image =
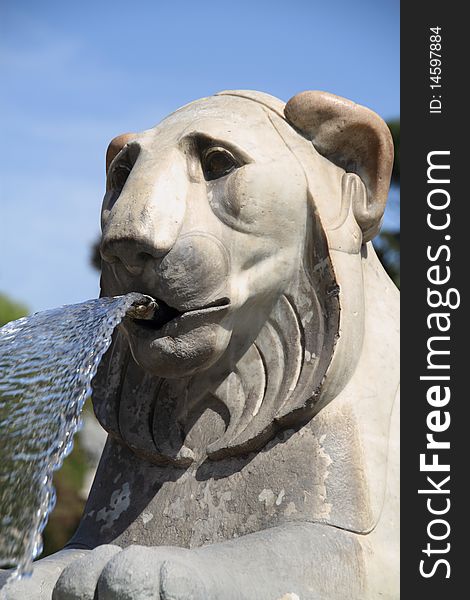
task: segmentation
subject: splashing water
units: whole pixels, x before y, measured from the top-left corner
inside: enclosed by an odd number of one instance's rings
[[[110,344],[113,331],[133,305],[143,298],[142,294],[133,293],[125,296],[98,299],[45,311],[9,323],[0,329],[0,566],[17,565],[12,577],[20,577],[32,573],[32,562],[42,551],[42,532],[55,503],[55,493],[52,483],[53,471],[59,468],[72,449],[73,437],[80,425],[80,413],[87,398],[91,393],[91,383],[101,359]]]

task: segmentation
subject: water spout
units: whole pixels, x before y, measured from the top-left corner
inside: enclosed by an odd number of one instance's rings
[[[0,566],[16,566],[15,576],[21,576],[32,572],[32,562],[42,551],[41,533],[55,504],[55,494],[52,484],[53,471],[58,469],[73,446],[73,437],[80,426],[80,414],[86,400],[92,393],[91,383],[100,361],[110,344],[113,331],[125,316],[140,320],[154,320],[160,312],[158,303],[149,296],[137,292],[114,298],[101,298],[38,313],[9,323],[0,329]]]
[[[156,314],[159,310],[159,306],[155,299],[147,295],[142,294],[135,300],[127,311],[126,316],[134,319],[145,320],[151,320],[155,318]]]

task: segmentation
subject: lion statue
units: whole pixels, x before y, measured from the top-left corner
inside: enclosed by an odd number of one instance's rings
[[[9,598],[68,600],[148,599],[183,600],[353,600],[398,598],[398,292],[375,255],[371,241],[380,229],[389,186],[394,151],[388,127],[373,111],[326,92],[306,91],[284,103],[268,94],[251,91],[226,91],[188,104],[145,132],[118,136],[107,151],[107,189],[102,208],[102,296],[113,296],[135,291],[154,297],[161,308],[155,320],[124,319],[95,377],[93,401],[97,417],[109,435],[80,526],[65,550],[37,563],[32,579],[14,584]]]

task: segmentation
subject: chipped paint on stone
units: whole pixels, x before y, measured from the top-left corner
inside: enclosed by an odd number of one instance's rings
[[[130,504],[130,490],[129,483],[125,482],[122,487],[112,492],[110,500],[110,507],[108,508],[104,507],[96,513],[96,522],[103,521],[105,522],[101,527],[101,531],[111,528],[114,522],[119,518],[122,513],[126,511]]]
[[[279,494],[275,502],[276,506],[279,506],[282,502],[284,498],[285,494],[285,490],[283,489],[282,489]]]
[[[331,456],[327,453],[323,444],[326,437],[326,433],[320,436],[318,441],[319,445],[318,450],[318,454],[323,461],[324,466],[325,464],[324,478],[323,480],[324,484],[319,491],[319,496],[322,501],[319,516],[320,519],[326,519],[330,516],[332,508],[332,504],[327,501],[327,487],[326,483],[330,473],[328,469],[329,465],[333,463]]]
[[[142,514],[142,520],[144,524],[146,524],[151,521],[154,517],[154,515],[150,512],[144,511]]]
[[[305,350],[305,361],[308,363],[312,361],[312,360],[316,358],[316,354],[314,353],[312,353],[307,350]]]
[[[261,493],[259,494],[258,499],[260,502],[264,502],[265,504],[265,508],[268,509],[272,507],[274,505],[276,496],[275,496],[274,492],[270,489],[263,489]]]

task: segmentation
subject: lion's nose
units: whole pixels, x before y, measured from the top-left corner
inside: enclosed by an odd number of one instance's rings
[[[169,240],[164,243],[154,244],[152,239],[146,238],[140,238],[134,235],[104,235],[100,250],[103,260],[110,263],[120,262],[133,275],[137,275],[141,273],[149,260],[161,258],[167,254],[174,244]]]
[[[129,272],[134,275],[138,274],[142,271],[149,260],[161,259],[170,251],[176,240],[179,229],[174,219],[170,227],[163,228],[162,223],[156,223],[150,216],[136,224],[129,221],[124,223],[114,222],[104,232],[100,249],[103,260],[110,263],[121,262]]]
[[[103,260],[111,263],[119,261],[133,274],[141,272],[149,260],[162,258],[171,250],[177,239],[184,219],[188,187],[187,178],[183,176],[186,163],[182,163],[181,157],[176,154],[171,154],[157,164],[144,161],[136,163],[118,199],[104,220],[101,253]]]

